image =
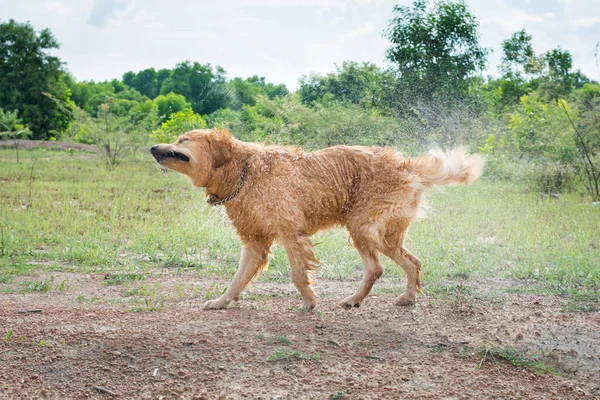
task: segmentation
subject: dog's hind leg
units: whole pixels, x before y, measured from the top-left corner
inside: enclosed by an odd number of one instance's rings
[[[293,283],[301,294],[303,298],[304,305],[306,309],[311,310],[316,306],[316,297],[314,292],[310,285],[314,282],[310,281],[309,272],[315,270],[319,267],[320,263],[316,258],[312,250],[313,245],[309,237],[303,236],[296,236],[298,237],[287,238],[281,241],[288,255],[290,263]]]
[[[400,267],[405,271],[407,278],[407,289],[405,293],[398,297],[395,304],[403,306],[415,304],[416,298],[416,294],[417,288],[420,292],[422,289],[420,278],[421,261],[402,246],[406,228],[402,229],[395,229],[390,232],[387,232],[384,241],[383,253],[392,259]]]
[[[204,310],[213,309],[220,309],[224,308],[233,301],[237,301],[243,291],[250,282],[257,279],[262,271],[267,267],[269,261],[268,257],[272,241],[258,240],[256,241],[249,241],[243,246],[239,267],[231,283],[224,294],[217,299],[208,301],[204,305]]]
[[[359,307],[361,303],[371,290],[374,284],[384,271],[379,261],[379,244],[378,235],[372,226],[367,226],[360,229],[350,231],[355,247],[358,251],[363,261],[364,267],[363,279],[357,291],[351,296],[343,300],[340,305],[345,308]]]

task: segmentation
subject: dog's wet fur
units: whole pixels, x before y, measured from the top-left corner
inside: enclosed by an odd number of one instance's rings
[[[447,153],[438,150],[416,158],[405,157],[392,148],[345,146],[336,146],[313,152],[305,152],[299,148],[256,144],[237,140],[227,130],[195,130],[184,134],[173,144],[154,145],[150,151],[161,165],[187,175],[195,186],[206,188],[207,199],[226,199],[239,187],[244,168],[246,172],[240,191],[223,205],[243,244],[239,268],[227,290],[221,297],[205,302],[204,309],[220,309],[237,300],[248,284],[257,279],[268,264],[271,246],[277,241],[283,245],[289,257],[293,282],[301,294],[306,308],[313,309],[317,303],[309,275],[320,264],[313,254],[311,236],[318,231],[337,226],[346,226],[364,264],[364,277],[356,292],[340,303],[345,308],[359,307],[383,271],[379,259],[380,253],[390,257],[407,274],[407,291],[396,300],[397,305],[410,305],[415,302],[417,290],[421,290],[420,274],[421,262],[402,245],[410,224],[416,219],[424,189],[435,185],[468,184],[479,178],[483,169],[483,159],[477,155],[469,156],[460,148]]]

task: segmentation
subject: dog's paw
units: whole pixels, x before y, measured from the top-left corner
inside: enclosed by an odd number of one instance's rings
[[[354,307],[356,308],[360,307],[361,303],[360,302],[355,300],[354,297],[355,296],[350,296],[342,301],[339,305],[345,309],[350,309]]]
[[[228,303],[220,299],[216,299],[218,300],[210,300],[206,302],[203,306],[204,311],[205,310],[214,310],[221,309],[225,308],[228,304]]]
[[[414,305],[416,301],[416,297],[414,296],[410,296],[406,293],[402,294],[404,295],[399,296],[397,300],[395,302],[396,305],[401,306],[409,306]]]

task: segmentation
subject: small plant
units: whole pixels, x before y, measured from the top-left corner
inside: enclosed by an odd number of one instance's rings
[[[294,343],[293,341],[285,336],[277,336],[269,338],[262,335],[259,335],[255,338],[263,340],[267,342],[267,344],[277,344],[289,346],[293,345]]]
[[[132,273],[127,273],[123,274],[108,274],[104,276],[105,281],[105,285],[119,285],[131,281],[141,281],[146,280],[146,276],[142,274]]]
[[[554,195],[567,192],[572,188],[575,177],[573,171],[567,166],[559,164],[547,164],[543,165],[538,165],[531,169],[531,180],[536,188],[538,193],[542,195]]]
[[[54,275],[49,278],[38,282],[34,281],[29,281],[27,280],[23,282],[24,290],[26,292],[48,292],[52,290],[52,286],[54,282]]]
[[[13,334],[13,330],[11,328],[8,332],[6,337],[5,340],[6,341],[8,342],[11,338]]]
[[[147,298],[143,300],[145,305],[144,307],[134,307],[129,311],[134,312],[148,312],[161,311],[164,307],[164,300],[154,300]]]
[[[70,284],[68,279],[64,279],[60,284],[56,286],[56,290],[61,291],[59,292],[68,291],[70,288]]]
[[[227,287],[225,286],[221,288],[214,280],[211,286],[207,291],[205,295],[205,299],[208,300],[212,299],[221,295],[225,293]]]
[[[311,361],[321,361],[321,352],[316,352],[312,353],[304,352],[294,349],[282,348],[277,348],[274,352],[268,359],[268,361],[275,361],[286,360],[299,359]]]
[[[535,359],[512,348],[507,348],[503,349],[488,349],[479,351],[481,359],[478,365],[479,369],[483,364],[484,360],[488,357],[495,359],[505,360],[515,367],[524,368],[538,374],[553,373],[557,373],[557,371],[543,362]]]

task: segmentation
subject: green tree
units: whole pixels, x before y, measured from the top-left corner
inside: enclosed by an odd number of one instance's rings
[[[541,73],[543,68],[543,60],[535,55],[532,44],[532,37],[524,29],[514,33],[510,38],[503,41],[502,46],[503,55],[500,68],[505,76],[513,76],[517,78],[523,78],[523,74],[530,75],[536,75]]]
[[[427,0],[415,0],[412,7],[394,6],[394,16],[389,25],[386,35],[393,46],[387,50],[387,58],[393,65],[399,76],[399,86],[395,95],[403,104],[426,103],[450,103],[467,97],[471,83],[470,78],[482,71],[485,66],[488,51],[479,45],[478,22],[476,18],[462,1],[441,0],[430,7]]]
[[[255,105],[257,97],[260,95],[266,96],[271,99],[285,96],[290,93],[285,84],[276,85],[266,81],[265,77],[260,77],[255,75],[244,80],[244,79],[237,77],[231,80],[227,84],[228,88],[232,91],[238,104],[238,108],[244,105]]]
[[[123,75],[123,83],[135,89],[143,95],[153,100],[160,92],[160,86],[158,80],[158,74],[154,68],[148,68],[137,73],[137,74],[131,71],[127,72]]]
[[[121,116],[127,115],[131,109],[135,107],[140,103],[143,103],[149,99],[136,90],[117,80],[101,82],[97,82],[92,81],[86,82],[76,82],[70,77],[67,82],[71,92],[71,98],[74,104],[92,115],[97,115],[100,105],[106,103],[110,100],[111,104],[111,113]]]
[[[227,108],[233,104],[233,96],[229,89],[227,89],[225,82],[225,71],[220,67],[213,68],[210,64],[202,65],[197,62],[191,63],[188,60],[177,65],[172,71],[169,77],[164,80],[160,92],[162,94],[167,94],[171,92],[182,95],[190,102],[195,113],[202,115],[209,114],[221,108]]]
[[[594,201],[600,201],[600,85],[591,83],[586,83],[582,89],[575,93],[574,100],[574,108],[562,100],[560,104],[571,125],[573,138],[576,146],[578,155],[575,162],[575,165],[582,178],[582,181],[588,193]]]
[[[21,119],[19,119],[17,111],[9,111],[5,112],[1,107],[0,110],[0,138],[7,139],[12,139],[15,150],[16,155],[17,163],[19,162],[19,150],[17,139],[21,137],[26,137],[30,133],[27,127],[23,125]]]
[[[206,122],[201,116],[195,113],[190,109],[186,109],[173,114],[172,113],[168,120],[162,123],[160,127],[152,132],[151,138],[161,143],[169,143],[174,141],[177,137],[186,132],[196,129],[206,128]]]
[[[181,95],[170,92],[170,93],[156,97],[153,101],[157,107],[158,116],[161,122],[163,122],[168,119],[171,114],[179,112],[191,108],[191,104],[187,102],[185,97]]]
[[[378,97],[383,84],[390,81],[391,76],[372,63],[359,63],[350,61],[346,61],[337,67],[337,72],[324,75],[312,74],[308,76],[303,76],[300,80],[300,87],[298,91],[301,101],[305,104],[326,104],[332,102],[336,102],[358,104],[371,104]]]
[[[37,33],[30,23],[18,23],[12,20],[0,24],[0,107],[17,110],[20,117],[30,127],[32,139],[48,139],[59,136],[68,126],[71,120],[70,110],[65,105],[70,103],[69,98],[70,93],[64,81],[64,73],[60,59],[51,54],[53,49],[58,49],[59,45],[49,29],[45,29]]]

